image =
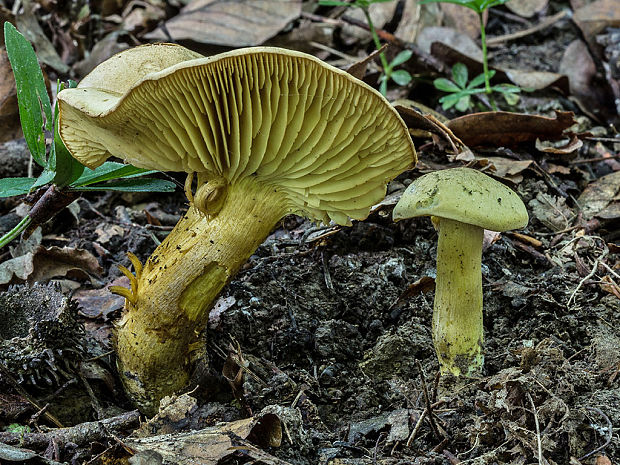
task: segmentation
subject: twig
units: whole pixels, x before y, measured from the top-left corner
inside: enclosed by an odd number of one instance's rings
[[[603,450],[611,443],[613,436],[613,426],[611,421],[607,415],[599,409],[594,407],[586,407],[586,409],[597,413],[605,419],[607,424],[607,429],[608,433],[606,441],[604,444],[595,449],[581,457],[577,460],[581,461],[589,457],[598,452]]]
[[[327,288],[330,292],[334,292],[334,288],[331,277],[328,260],[326,255],[323,250],[321,253],[322,268],[323,267],[324,280]]]
[[[546,18],[538,24],[526,29],[510,34],[488,38],[487,43],[488,46],[497,46],[507,41],[508,41],[524,37],[546,28],[557,22],[567,16],[567,11],[562,11],[554,15]]]
[[[570,165],[579,164],[593,163],[596,162],[609,160],[616,159],[620,158],[620,154],[615,154],[617,155],[612,155],[601,157],[599,157],[584,159],[573,160],[569,162]],[[620,140],[616,142],[616,143],[620,143]]]
[[[526,394],[531,405],[536,427],[536,432],[538,451],[538,461],[539,465],[544,465],[546,461],[543,457],[542,450],[542,444],[540,432],[540,426],[535,405],[533,400],[529,392]]]
[[[431,426],[433,433],[437,439],[442,439],[436,424],[433,417],[433,413],[431,400],[428,389],[426,384],[424,372],[420,361],[416,359],[416,363],[420,374],[426,405],[426,409],[428,413],[427,417]]]
[[[83,423],[72,427],[62,428],[56,428],[44,433],[20,433],[0,432],[0,442],[11,445],[19,445],[26,448],[39,448],[46,447],[53,438],[56,438],[62,442],[71,442],[81,445],[102,440],[109,434],[106,429],[113,431],[133,429],[139,424],[139,412],[134,410],[115,417],[110,418],[99,421]]]
[[[428,412],[426,408],[425,408],[420,416],[417,421],[415,426],[414,426],[413,430],[408,439],[406,445],[406,447],[410,447],[418,432]]]

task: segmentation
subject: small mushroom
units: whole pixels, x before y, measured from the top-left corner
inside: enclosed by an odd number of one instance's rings
[[[142,168],[188,172],[185,190],[191,206],[174,229],[143,266],[131,255],[136,275],[123,270],[130,278],[132,289],[114,289],[126,297],[126,311],[117,329],[118,368],[128,393],[145,412],[154,412],[160,399],[187,386],[192,359],[203,345],[199,334],[204,330],[210,309],[217,295],[284,216],[293,212],[313,219],[345,225],[366,218],[372,205],[384,198],[387,182],[416,163],[416,154],[405,124],[384,97],[364,83],[308,54],[276,48],[241,49],[206,58],[174,44],[146,45],[120,53],[99,66],[75,88],[59,92],[60,135],[73,156],[92,168],[114,155]]]
[[[429,215],[439,230],[436,283],[432,330],[434,343],[442,373],[471,376],[477,374],[483,366],[483,305],[481,260],[484,229],[499,231],[522,228],[528,224],[528,214],[522,201],[512,190],[488,176],[470,168],[455,168],[429,173],[415,180],[405,191],[392,212],[395,220]]]

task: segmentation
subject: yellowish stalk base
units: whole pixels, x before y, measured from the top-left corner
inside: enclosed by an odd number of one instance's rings
[[[143,412],[149,414],[156,413],[159,402],[164,396],[177,392],[187,386],[191,368],[192,354],[202,347],[200,336],[206,325],[210,308],[219,293],[287,212],[284,196],[272,187],[260,184],[250,178],[228,186],[227,199],[218,214],[210,219],[192,206],[170,234],[154,252],[145,264],[126,302],[126,311],[117,328],[118,369],[127,392]]]
[[[439,227],[439,237],[437,255],[437,270],[433,322],[433,339],[442,374],[473,376],[480,372],[484,361],[482,349],[483,339],[483,306],[481,263],[483,228],[447,219],[441,217]]]

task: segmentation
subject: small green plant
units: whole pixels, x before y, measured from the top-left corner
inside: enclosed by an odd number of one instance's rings
[[[476,12],[479,18],[480,32],[483,60],[483,79],[474,86],[480,85],[483,81],[485,86],[483,92],[490,95],[493,91],[503,92],[504,96],[508,94],[513,94],[509,97],[513,102],[517,96],[513,95],[521,90],[516,86],[512,86],[508,93],[506,85],[500,91],[490,85],[490,80],[495,73],[488,70],[488,58],[486,38],[486,33],[484,21],[484,12],[489,8],[501,5],[509,0],[422,0],[418,3],[421,5],[431,3],[450,3],[460,5]],[[494,111],[497,109],[492,97],[489,98]],[[434,86],[440,90],[444,90],[437,86],[437,79]],[[468,93],[470,95],[482,92],[479,91]],[[472,82],[476,81],[479,77],[475,77]],[[454,104],[460,100],[458,98]],[[462,98],[467,97],[464,94]],[[467,107],[470,106],[468,101]],[[456,91],[448,91],[453,93]]]
[[[59,136],[57,123],[58,109],[56,104],[53,112],[43,75],[32,46],[10,22],[4,22],[4,32],[6,49],[16,82],[20,118],[24,136],[34,162],[44,169],[38,178],[30,177],[6,178],[0,179],[0,198],[27,194],[31,194],[33,206],[29,213],[17,226],[0,238],[0,247],[4,246],[25,231],[30,230],[52,218],[55,214],[74,200],[84,191],[163,192],[172,192],[175,188],[175,184],[165,180],[139,177],[157,172],[115,162],[107,162],[97,168],[92,170],[85,167],[72,157]],[[68,87],[75,87],[77,83],[70,81]],[[64,89],[64,84],[59,84],[58,91]],[[49,144],[46,140],[46,134],[51,139]]]
[[[471,108],[472,104],[471,96],[475,94],[486,93],[485,87],[478,87],[485,82],[485,74],[478,75],[468,82],[468,68],[462,63],[456,63],[452,69],[452,81],[445,78],[439,78],[434,81],[434,87],[449,94],[439,99],[444,111],[454,106],[459,112],[464,112]],[[491,91],[501,93],[508,104],[513,105],[517,103],[518,99],[517,95],[521,90],[518,86],[507,84],[491,85]],[[494,76],[495,70],[489,71],[489,79]]]
[[[412,79],[411,74],[405,70],[395,70],[396,67],[404,63],[410,59],[412,55],[411,50],[404,50],[397,54],[391,62],[388,62],[386,56],[382,51],[379,55],[383,70],[379,80],[380,85],[379,90],[385,96],[387,92],[387,85],[390,80],[401,86],[407,85]],[[377,50],[381,49],[381,43],[369,12],[369,8],[371,4],[388,2],[394,0],[356,0],[349,2],[334,0],[319,0],[319,5],[324,6],[335,6],[356,7],[361,9],[364,14],[376,48]]]

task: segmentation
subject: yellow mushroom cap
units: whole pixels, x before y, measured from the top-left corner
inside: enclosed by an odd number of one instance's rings
[[[504,231],[526,227],[528,220],[528,214],[524,204],[516,193],[501,183],[478,171],[467,168],[455,168],[429,173],[417,179],[408,186],[393,211],[393,219],[398,220],[420,216],[432,216],[454,220],[494,231]]]
[[[206,58],[177,45],[158,44],[139,47],[122,52],[97,67],[74,89],[66,89],[59,93],[59,133],[72,155],[88,167],[96,167],[113,155],[137,166],[152,169],[197,173],[205,179],[222,178],[230,184],[249,176],[275,187],[286,196],[290,211],[326,221],[328,217],[341,224],[366,217],[370,207],[384,198],[386,182],[416,163],[416,153],[405,125],[391,105],[374,89],[344,72],[304,53],[269,47],[246,48]]]

